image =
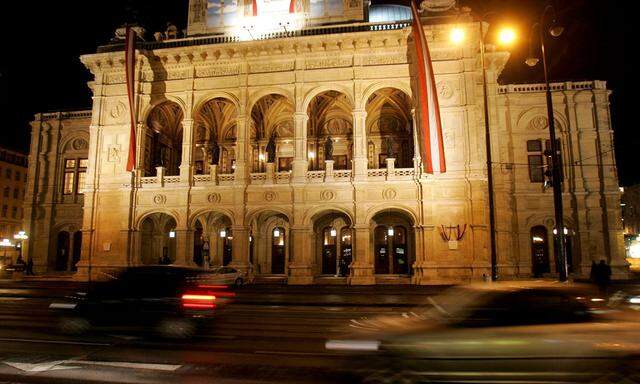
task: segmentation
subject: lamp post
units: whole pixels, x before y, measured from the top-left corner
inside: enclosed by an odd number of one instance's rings
[[[551,152],[551,168],[554,208],[556,234],[554,237],[559,274],[559,281],[566,281],[568,278],[568,268],[566,260],[565,237],[563,214],[562,188],[561,179],[559,150],[555,132],[555,123],[551,90],[549,80],[545,41],[546,34],[545,27],[546,16],[552,11],[554,16],[552,23],[548,28],[548,33],[553,37],[559,37],[563,31],[563,27],[559,26],[556,21],[556,11],[552,4],[545,5],[545,7],[539,21],[532,26],[531,31],[531,37],[537,27],[539,33],[540,49],[542,60],[545,85],[546,102]],[[530,45],[530,54],[524,63],[533,68],[538,64],[539,59],[533,55],[532,45]]]
[[[25,231],[21,230],[16,234],[14,234],[14,238],[17,242],[17,245],[16,245],[19,250],[19,259],[22,259],[22,247],[23,241],[28,239],[29,238]]]
[[[482,72],[484,125],[485,131],[485,144],[487,175],[487,182],[489,213],[490,254],[491,264],[491,280],[495,282],[498,278],[497,257],[495,208],[491,142],[487,84],[488,84],[485,58],[486,46],[486,36],[483,25],[487,16],[493,12],[483,14],[479,19],[479,37],[481,68]],[[511,29],[507,28],[503,28],[498,35],[501,44],[510,44],[515,40],[516,36],[515,32]],[[461,43],[464,39],[464,32],[456,28],[451,32],[451,40],[455,43]]]

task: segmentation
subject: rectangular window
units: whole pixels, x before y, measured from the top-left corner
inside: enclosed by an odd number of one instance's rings
[[[527,140],[528,163],[530,182],[535,183],[544,183],[544,171],[545,171],[543,155],[542,150],[542,144],[540,140]]]
[[[2,217],[7,217],[8,210],[8,206],[7,205],[3,205],[2,208]]]
[[[564,179],[563,168],[562,154],[561,147],[561,141],[558,139],[556,139],[556,145],[558,153],[559,171],[560,175],[560,179],[561,183]],[[545,144],[545,148],[548,154],[551,155],[552,151],[551,145],[551,141],[546,139]],[[548,161],[548,165],[550,166],[552,165],[552,161],[550,156],[548,156],[547,161]]]
[[[13,197],[14,199],[18,199],[19,197],[19,189],[17,188],[16,187],[13,191]]]
[[[88,159],[79,159],[79,167],[82,168],[87,168],[88,166]]]
[[[76,160],[74,159],[67,159],[65,162],[65,168],[70,169],[71,169],[75,168],[76,164]]]
[[[12,174],[12,170],[10,169],[6,169],[5,171],[5,175],[7,179],[11,179]]]
[[[529,171],[530,181],[536,183],[540,183],[544,182],[544,170],[543,155],[529,155],[528,157]]]
[[[71,194],[75,191],[73,189],[74,187],[75,172],[65,172],[64,176],[63,189],[63,193],[66,194]]]
[[[12,206],[12,218],[15,219],[17,218],[18,210],[18,208],[14,206],[13,208]]]
[[[86,171],[82,170],[80,170],[79,172],[78,170],[77,187],[77,193],[79,194],[83,194],[85,185]]]

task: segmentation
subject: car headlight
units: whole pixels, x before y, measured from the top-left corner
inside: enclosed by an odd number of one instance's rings
[[[325,342],[325,348],[328,350],[358,351],[378,351],[380,346],[380,341],[374,340],[329,340]]]
[[[631,304],[640,304],[640,296],[636,296],[629,298],[628,302]]]

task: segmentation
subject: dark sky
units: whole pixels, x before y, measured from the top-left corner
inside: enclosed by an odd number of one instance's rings
[[[92,1],[69,0],[65,1],[23,1],[18,3],[4,26],[3,55],[0,59],[0,110],[3,116],[0,146],[26,151],[29,143],[29,128],[27,124],[36,112],[47,111],[87,109],[92,101],[86,83],[91,78],[78,59],[81,54],[95,51],[96,46],[109,40],[115,28],[130,17],[132,9],[137,12],[138,18],[149,31],[163,30],[167,21],[172,20],[181,27],[185,26],[188,0],[165,1],[151,0],[128,0]],[[619,175],[623,186],[640,182],[640,172],[634,152],[640,147],[640,134],[631,124],[629,83],[631,79],[631,57],[625,57],[625,36],[632,36],[630,26],[631,2],[620,0],[558,0],[556,4],[561,22],[565,27],[565,33],[557,40],[549,44],[551,80],[572,80],[595,79],[606,80],[613,93],[611,97]],[[461,4],[470,6],[477,12],[496,11],[490,18],[493,25],[505,23],[513,24],[520,29],[521,40],[511,49],[512,57],[500,79],[500,83],[542,81],[541,67],[531,69],[522,63],[527,53],[527,38],[530,26],[539,15],[545,3],[541,0],[462,0]]]

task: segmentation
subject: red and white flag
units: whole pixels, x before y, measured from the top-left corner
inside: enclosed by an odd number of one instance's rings
[[[253,0],[252,3],[252,12],[253,16],[258,16],[258,9],[257,0]]]
[[[136,158],[136,124],[135,91],[135,65],[136,61],[135,56],[135,46],[137,35],[135,31],[131,28],[127,26],[126,30],[125,47],[125,68],[127,92],[129,104],[130,118],[130,134],[128,158],[127,167],[127,171],[131,171],[135,168]]]
[[[289,13],[295,13],[296,1],[297,0],[290,0]]]
[[[416,52],[418,77],[418,101],[417,105],[419,114],[418,118],[420,129],[420,144],[425,173],[446,173],[446,168],[440,111],[437,92],[431,58],[426,38],[419,14],[414,0],[411,3],[413,20],[412,27],[412,35],[414,40]]]

